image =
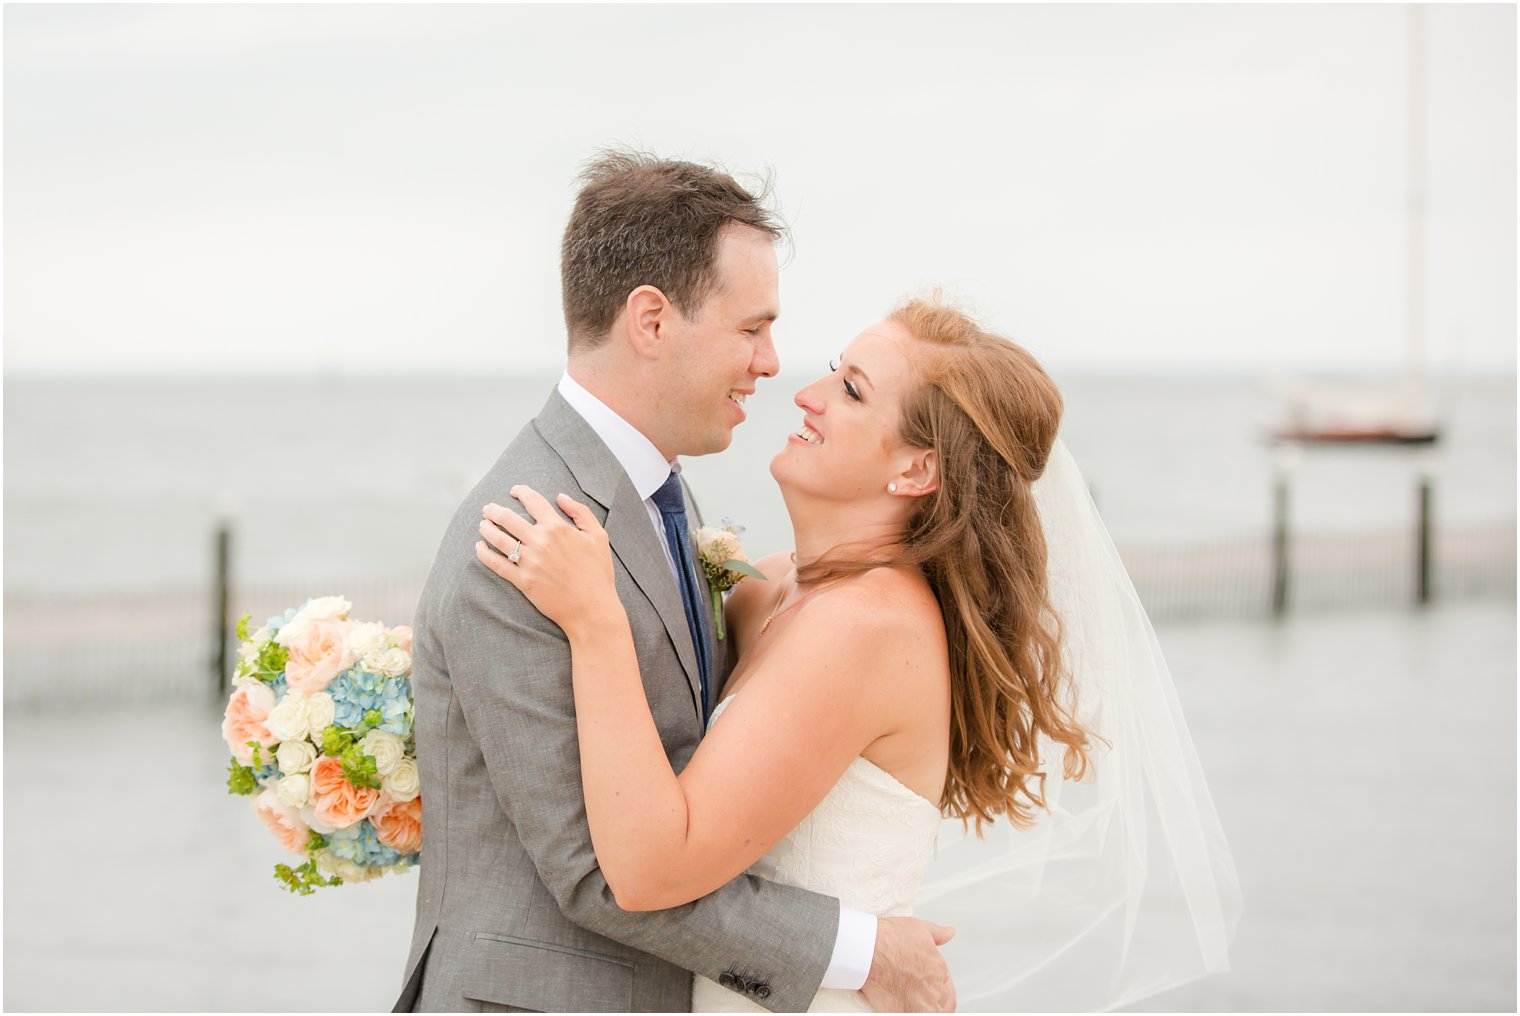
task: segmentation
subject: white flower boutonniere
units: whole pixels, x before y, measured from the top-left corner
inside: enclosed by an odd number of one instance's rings
[[[722,596],[746,576],[764,580],[765,576],[748,561],[739,539],[744,528],[725,515],[721,528],[698,528],[695,535],[699,559],[710,590],[716,636],[719,641],[725,637],[722,603]]]

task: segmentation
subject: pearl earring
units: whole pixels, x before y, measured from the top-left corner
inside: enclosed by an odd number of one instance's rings
[[[890,493],[895,493],[897,489],[897,485],[893,482],[888,484],[887,488]]]

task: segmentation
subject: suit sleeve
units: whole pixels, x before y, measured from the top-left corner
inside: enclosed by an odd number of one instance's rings
[[[480,748],[501,806],[513,823],[542,880],[568,919],[590,930],[715,980],[735,970],[767,990],[754,999],[774,1011],[806,1011],[829,963],[838,929],[838,900],[744,874],[701,900],[664,911],[633,913],[619,909],[597,866],[584,811],[568,643],[558,627],[538,613],[520,593],[472,559],[463,568],[442,614],[447,629],[442,632],[449,674],[470,734]]]

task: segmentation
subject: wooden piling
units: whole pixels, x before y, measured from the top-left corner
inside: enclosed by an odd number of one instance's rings
[[[1289,489],[1286,474],[1279,472],[1274,478],[1273,510],[1271,594],[1273,617],[1283,617],[1287,610],[1289,585]]]
[[[1432,597],[1431,573],[1432,569],[1432,507],[1433,495],[1431,478],[1427,475],[1421,475],[1418,491],[1418,516],[1416,528],[1416,600],[1419,605],[1428,604]]]
[[[212,654],[213,686],[218,698],[224,697],[230,688],[230,653],[232,634],[230,591],[231,528],[229,523],[224,519],[218,521],[215,533],[213,595],[214,649]]]

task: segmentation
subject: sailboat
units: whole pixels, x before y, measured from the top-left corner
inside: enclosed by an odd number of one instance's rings
[[[1407,8],[1408,74],[1406,151],[1405,308],[1405,365],[1402,379],[1395,385],[1353,385],[1303,381],[1281,382],[1268,387],[1287,402],[1287,420],[1272,433],[1275,441],[1328,445],[1430,445],[1438,441],[1441,431],[1432,403],[1425,353],[1427,290],[1426,216],[1427,182],[1425,13],[1421,4],[1410,4]]]

